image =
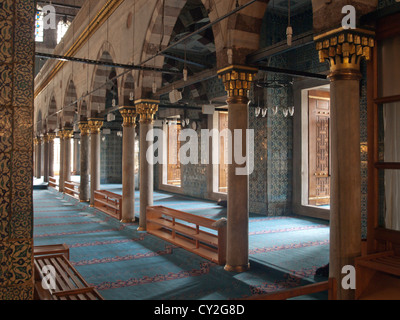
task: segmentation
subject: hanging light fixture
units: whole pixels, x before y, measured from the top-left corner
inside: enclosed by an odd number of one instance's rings
[[[292,107],[289,107],[289,113],[292,118],[294,115],[295,110],[294,106],[290,106]]]
[[[292,26],[291,25],[291,0],[288,0],[288,26],[286,31],[287,39],[287,44],[288,46],[292,46],[293,30]]]
[[[188,78],[187,61],[186,63],[187,58],[187,54],[186,43],[185,41],[184,59],[183,77],[183,80],[186,82]]]

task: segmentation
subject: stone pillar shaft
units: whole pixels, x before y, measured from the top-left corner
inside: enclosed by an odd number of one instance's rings
[[[64,190],[64,169],[63,171],[64,165],[64,154],[65,150],[64,145],[64,135],[62,130],[61,129],[58,133],[58,136],[60,140],[60,154],[59,177],[59,192],[63,192]]]
[[[249,236],[248,231],[249,209],[248,198],[249,178],[248,174],[244,175],[238,173],[237,169],[243,168],[247,163],[243,165],[236,163],[235,154],[238,151],[234,148],[241,147],[240,154],[247,154],[246,150],[247,146],[248,112],[248,93],[252,81],[257,70],[252,68],[244,67],[233,67],[233,66],[219,71],[220,76],[225,86],[228,96],[228,127],[232,136],[232,144],[228,151],[232,156],[232,164],[228,165],[227,229],[226,265],[224,269],[228,271],[241,272],[246,271],[249,267]],[[235,141],[235,130],[240,130],[242,134],[242,141]]]
[[[90,137],[90,129],[88,123],[84,122],[79,124],[81,134],[80,155],[80,202],[88,202],[90,198],[90,173],[89,169],[90,159],[90,147],[89,143]]]
[[[123,148],[122,169],[123,173],[122,178],[122,186],[123,190],[122,195],[122,213],[121,221],[124,223],[130,223],[135,221],[135,164],[134,162],[135,148],[136,108],[124,108],[120,110],[120,112],[123,118]]]
[[[151,133],[153,126],[153,122],[154,116],[158,109],[158,105],[159,101],[143,100],[136,101],[136,110],[140,117],[140,175],[140,214],[138,231],[142,231],[146,230],[146,215],[147,207],[153,205],[153,191],[154,183],[153,179],[154,175],[154,168],[152,164],[150,164],[147,158],[147,154],[153,154],[151,149],[153,144],[153,139],[147,135]]]
[[[48,160],[48,170],[49,176],[54,177],[54,140],[56,136],[54,133],[49,133],[48,136],[49,141],[48,144],[48,151],[49,155]]]
[[[100,167],[101,163],[100,156],[100,130],[104,122],[97,120],[89,120],[90,134],[90,169],[91,173],[90,180],[90,205],[94,207],[94,191],[99,190],[100,188],[100,180],[101,176]]]
[[[338,283],[337,298],[347,300],[355,299],[355,290],[344,290],[341,285],[343,276],[342,271],[343,267],[349,265],[354,266],[354,258],[361,256],[361,167],[360,144],[360,81],[362,77],[360,70],[360,62],[363,57],[369,60],[371,49],[374,45],[374,41],[372,37],[354,34],[350,31],[343,31],[343,33],[330,35],[326,38],[316,36],[317,46],[321,62],[328,60],[330,64],[331,98],[331,131],[332,159],[330,225],[330,277],[336,279]]]
[[[49,182],[49,136],[46,134],[44,137],[43,142],[44,140],[44,170],[43,174],[44,178],[44,182]]]
[[[36,163],[36,178],[40,179],[42,176],[42,152],[41,148],[42,144],[42,140],[39,136],[37,139],[37,146]]]
[[[64,184],[66,180],[67,181],[71,181],[71,164],[72,158],[71,141],[73,134],[73,130],[71,129],[64,129],[64,180]]]

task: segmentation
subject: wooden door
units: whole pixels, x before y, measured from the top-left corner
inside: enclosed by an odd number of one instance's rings
[[[315,90],[309,92],[309,204],[319,206],[330,204],[330,93],[327,91],[321,91]]]

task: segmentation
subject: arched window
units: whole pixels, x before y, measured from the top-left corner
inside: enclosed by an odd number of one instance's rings
[[[70,22],[69,22],[65,19],[61,21],[59,21],[57,28],[57,43],[58,45],[61,41],[61,40],[67,31],[70,25]]]
[[[36,16],[35,35],[35,41],[38,42],[43,42],[44,38],[44,32],[43,34],[44,26],[44,19],[43,11],[41,7],[38,7],[37,9]]]

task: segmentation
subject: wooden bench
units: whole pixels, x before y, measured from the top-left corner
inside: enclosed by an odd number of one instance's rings
[[[49,184],[48,182],[49,187],[51,187],[57,189],[58,189],[58,185],[57,180],[55,177],[49,177]]]
[[[43,255],[56,254],[64,254],[67,259],[69,260],[69,247],[65,244],[53,244],[55,245],[50,245],[34,246],[34,257]]]
[[[42,300],[104,300],[103,298],[94,287],[89,286],[88,284],[73,266],[64,254],[51,254],[49,255],[42,255],[34,257],[35,287],[35,299]],[[48,273],[42,272],[46,266],[50,266],[54,268],[55,272],[55,288],[48,288],[44,287],[42,282],[49,283],[48,278]]]
[[[386,300],[395,299],[400,299],[400,255],[396,255],[395,251],[388,251],[364,256],[355,259],[356,277],[356,299],[360,300],[365,299],[369,299],[378,300],[382,299]]]
[[[196,254],[212,261],[220,265],[224,265],[226,261],[226,220],[222,219],[218,221],[168,208],[160,206],[149,206],[146,213],[147,232],[163,239]],[[203,229],[209,229],[217,231],[217,234],[208,232]]]
[[[109,191],[102,190],[98,190],[94,192],[94,207],[99,210],[119,220],[121,220],[121,207],[122,195],[116,194]]]
[[[67,181],[65,182],[64,183],[64,193],[74,198],[79,200],[79,196],[80,192],[79,190],[80,184],[76,182],[71,181]]]

